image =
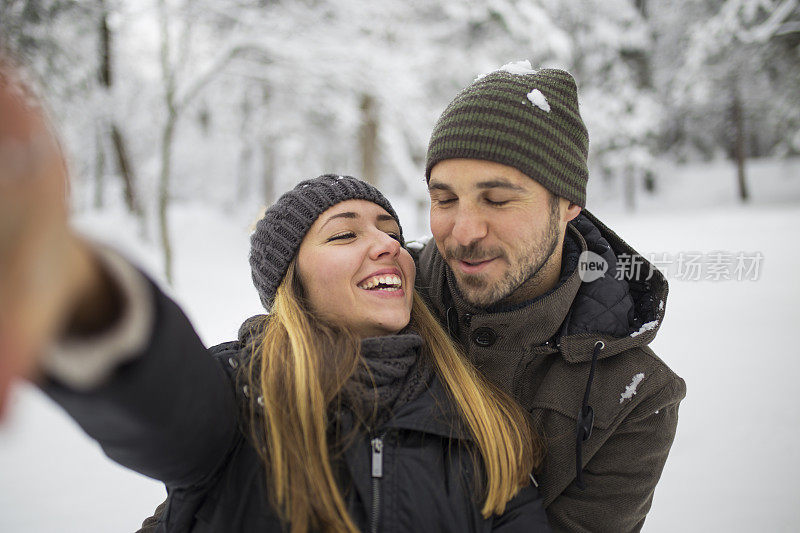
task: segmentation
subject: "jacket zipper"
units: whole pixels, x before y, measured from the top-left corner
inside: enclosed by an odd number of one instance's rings
[[[383,476],[383,441],[384,435],[371,439],[372,492],[372,510],[370,518],[370,533],[377,533],[378,529],[380,502],[380,480]]]

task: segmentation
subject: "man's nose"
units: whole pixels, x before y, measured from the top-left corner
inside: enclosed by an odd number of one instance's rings
[[[487,235],[487,224],[484,218],[480,214],[469,208],[462,208],[456,213],[451,235],[460,245],[467,246],[474,242],[483,238]]]

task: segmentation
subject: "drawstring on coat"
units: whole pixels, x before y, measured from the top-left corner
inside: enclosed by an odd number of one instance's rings
[[[589,375],[580,410],[578,414],[576,426],[576,484],[581,490],[585,490],[585,485],[582,470],[582,455],[583,443],[590,438],[592,432],[594,421],[594,413],[592,408],[588,403],[598,357],[601,350],[605,348],[604,341],[597,341],[594,346]],[[448,306],[446,313],[446,324],[449,335],[453,338],[458,335],[458,317],[457,312],[454,306]]]
[[[590,391],[594,376],[597,361],[599,353],[606,345],[601,341],[597,341],[594,346],[590,370],[584,395],[581,408],[578,414],[576,433],[576,484],[581,490],[585,489],[585,485],[582,472],[582,452],[583,442],[590,438],[594,421],[594,415],[592,407],[588,403]]]

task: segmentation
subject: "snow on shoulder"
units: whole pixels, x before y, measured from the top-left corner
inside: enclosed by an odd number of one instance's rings
[[[645,373],[638,373],[632,377],[632,381],[621,395],[620,399],[620,403],[623,403],[625,399],[630,399],[636,394],[638,386],[645,377]]]
[[[653,329],[658,325],[658,321],[655,320],[650,322],[644,323],[639,330],[630,334],[630,337],[635,337]]]
[[[495,70],[483,73],[476,77],[474,81],[477,81],[494,72],[503,71],[517,75],[535,74],[539,69],[533,69],[529,60],[521,60],[523,61],[510,62]]]
[[[539,108],[548,113],[549,113],[551,109],[549,104],[545,96],[541,91],[537,89],[533,89],[527,96],[528,100],[535,106]]]

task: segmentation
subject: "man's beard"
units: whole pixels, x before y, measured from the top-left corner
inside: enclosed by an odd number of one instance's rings
[[[466,301],[475,307],[486,308],[506,298],[528,281],[535,281],[541,270],[553,256],[559,241],[558,208],[558,196],[551,196],[548,224],[543,235],[540,239],[528,244],[524,249],[518,250],[516,257],[509,257],[508,251],[499,247],[483,248],[477,242],[467,246],[458,246],[445,248],[445,259],[473,262],[494,258],[507,261],[510,266],[500,279],[492,282],[482,274],[466,274],[453,269],[459,290]]]

